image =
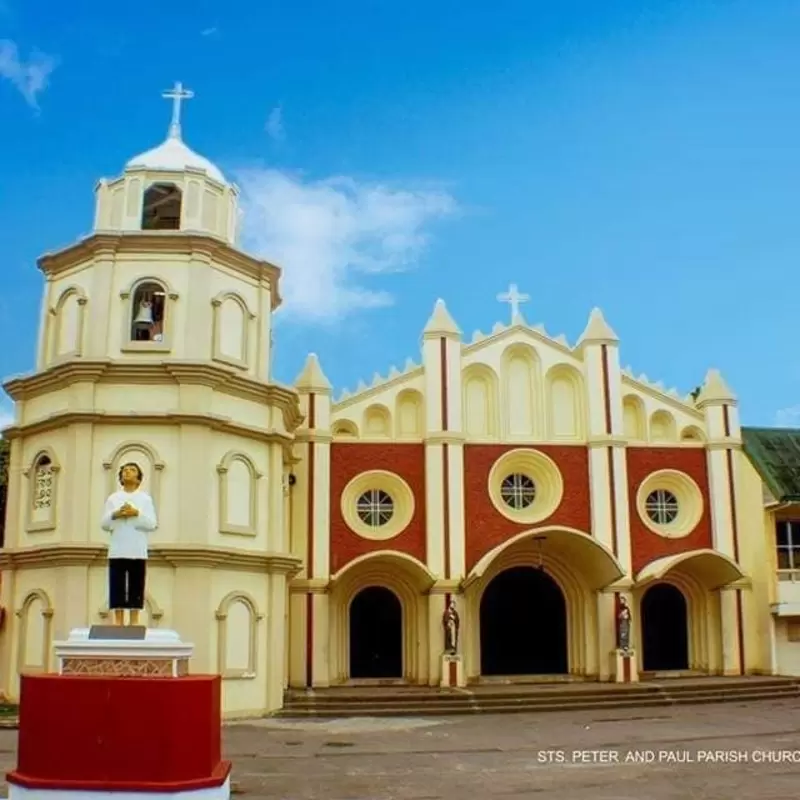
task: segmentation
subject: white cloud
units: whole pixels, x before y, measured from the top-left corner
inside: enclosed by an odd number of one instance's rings
[[[779,410],[776,412],[774,424],[778,427],[787,428],[800,428],[800,405],[796,405]]]
[[[50,76],[58,64],[58,60],[54,57],[36,50],[32,51],[27,61],[21,59],[17,45],[11,40],[0,40],[0,77],[4,78],[13,84],[32,108],[38,110],[38,95],[47,88]]]
[[[283,123],[282,110],[280,107],[276,107],[271,110],[269,115],[265,124],[265,131],[274,141],[282,141],[285,137],[285,132]]]
[[[209,37],[214,36],[219,33],[218,27],[213,26],[202,30],[200,35],[204,37]]]
[[[392,296],[384,291],[370,289],[363,285],[365,275],[413,269],[428,242],[426,228],[431,221],[456,212],[456,202],[450,194],[436,190],[406,190],[364,183],[345,177],[307,182],[300,176],[273,170],[250,169],[239,174],[244,214],[244,237],[249,248],[283,268],[281,287],[286,314],[310,322],[333,322],[356,310],[392,305]]]

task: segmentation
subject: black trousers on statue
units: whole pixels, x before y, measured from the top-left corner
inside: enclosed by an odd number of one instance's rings
[[[143,610],[144,604],[146,565],[146,559],[111,558],[109,562],[109,610]]]

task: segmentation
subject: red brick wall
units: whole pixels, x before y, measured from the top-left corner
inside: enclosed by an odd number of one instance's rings
[[[331,499],[330,520],[331,572],[335,573],[354,559],[367,553],[387,549],[396,550],[413,556],[426,564],[425,489],[425,454],[423,444],[345,444],[333,443],[331,447]],[[359,536],[348,527],[341,513],[341,498],[343,490],[351,479],[364,472],[373,470],[383,470],[395,473],[407,482],[415,497],[415,509],[411,522],[403,532],[388,541],[372,541]]]
[[[632,563],[634,574],[650,562],[658,558],[691,550],[712,547],[712,536],[709,506],[709,489],[705,448],[655,448],[627,448],[627,455]],[[685,473],[697,483],[704,497],[704,510],[698,525],[688,536],[675,539],[667,539],[649,530],[640,518],[637,508],[636,498],[640,485],[651,472],[670,468]]]
[[[496,510],[488,493],[488,476],[495,462],[507,451],[516,449],[518,445],[475,445],[464,445],[466,544],[466,568],[468,572],[483,555],[498,545],[533,526],[511,522]],[[591,523],[588,451],[585,446],[538,446],[534,448],[549,456],[558,466],[564,482],[564,491],[561,503],[550,517],[536,525],[562,525],[589,532]]]

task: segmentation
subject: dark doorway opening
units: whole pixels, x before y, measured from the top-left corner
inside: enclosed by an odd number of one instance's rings
[[[361,590],[352,600],[349,612],[350,677],[354,679],[399,679],[403,677],[403,660],[402,609],[400,601],[392,591],[383,587],[373,586]]]
[[[498,574],[485,589],[480,604],[481,672],[484,676],[564,674],[568,672],[566,603],[563,594],[553,578],[541,569],[525,566],[511,568]]]
[[[670,584],[663,583],[652,586],[645,592],[641,602],[641,618],[643,661],[642,670],[649,672],[688,669],[688,617],[686,600],[681,590]]]

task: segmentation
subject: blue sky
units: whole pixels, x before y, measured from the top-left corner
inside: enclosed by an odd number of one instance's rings
[[[0,0],[1,247],[5,286],[0,302],[0,334],[12,344],[0,354],[0,374],[32,369],[41,282],[34,260],[90,231],[95,180],[118,174],[128,158],[158,143],[166,132],[170,109],[159,93],[179,79],[196,92],[184,113],[184,138],[243,186],[247,211],[246,245],[283,266],[287,306],[276,331],[276,378],[291,382],[308,351],[316,351],[338,391],[419,354],[420,332],[437,297],[443,297],[466,335],[508,318],[494,297],[512,281],[532,297],[523,309],[527,319],[575,341],[593,306],[600,306],[620,337],[622,363],[686,392],[699,383],[708,367],[719,367],[740,398],[743,420],[750,425],[800,421],[797,315],[800,247],[800,4],[787,0],[751,2],[693,0],[629,1],[365,2],[215,3],[181,0],[121,5]]]

